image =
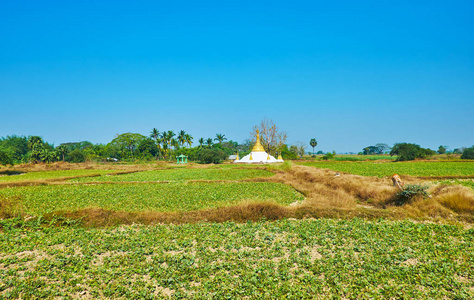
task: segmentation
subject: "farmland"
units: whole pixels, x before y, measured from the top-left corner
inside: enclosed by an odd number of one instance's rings
[[[315,162],[303,162],[298,164],[312,167],[332,169],[332,170],[365,176],[374,176],[381,177],[390,176],[395,173],[400,175],[404,175],[426,177],[453,176],[474,176],[474,162],[460,162],[456,161],[452,162],[427,161],[415,162],[388,162],[384,163],[367,161],[361,162],[350,162],[342,161],[338,162],[334,161],[319,161]]]
[[[277,183],[255,182],[242,182],[240,183],[193,183],[181,184],[177,183],[169,184],[132,184],[120,185],[116,184],[88,185],[73,185],[22,187],[12,189],[0,189],[0,197],[3,196],[7,199],[19,199],[26,213],[38,216],[60,210],[74,210],[93,207],[122,211],[158,211],[162,212],[177,211],[188,211],[234,205],[246,200],[259,201],[272,201],[286,205],[296,201],[300,201],[304,198],[301,194],[287,186]]]
[[[0,188],[0,214],[4,210],[4,219],[0,221],[0,298],[117,298],[121,299],[186,298],[192,299],[261,298],[350,298],[427,298],[468,299],[474,297],[474,233],[472,228],[474,209],[472,179],[429,179],[446,176],[473,176],[472,163],[446,162],[338,162],[305,162],[301,165],[269,166],[239,166],[232,165],[175,167],[170,166],[132,166],[126,174],[118,174],[121,170],[104,170],[99,165],[90,170],[43,171],[3,177],[5,182],[21,184],[24,177],[32,181],[31,186],[16,186]],[[384,176],[393,174],[392,165],[397,167],[397,173],[413,177],[411,182],[430,185],[431,198],[417,200],[404,206],[395,206],[389,203],[397,192]],[[335,171],[348,172],[335,177]]]
[[[237,224],[233,222],[144,226],[138,225],[101,229],[85,229],[70,227],[45,227],[11,226],[0,235],[0,294],[6,298],[45,298],[66,297],[144,299],[173,297],[197,299],[264,298],[394,298],[417,299],[436,298],[467,299],[473,297],[474,249],[473,231],[450,225],[416,224],[411,222],[367,221],[356,219],[345,221],[322,219],[318,220],[288,220]]]
[[[250,168],[239,169],[233,168],[218,169],[216,168],[208,168],[204,169],[193,168],[191,169],[177,169],[155,170],[134,173],[121,175],[111,176],[104,175],[99,177],[73,179],[74,182],[108,181],[119,182],[131,182],[136,181],[141,182],[164,181],[177,181],[200,180],[238,180],[261,177],[268,177],[274,174],[265,170]]]

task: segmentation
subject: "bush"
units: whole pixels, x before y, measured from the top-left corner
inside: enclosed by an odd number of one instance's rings
[[[474,159],[474,147],[469,148],[465,149],[462,155],[461,154],[461,159]]]
[[[75,163],[85,162],[85,157],[82,151],[77,149],[72,151],[71,151],[68,156],[68,161]]]
[[[419,197],[420,196],[424,198],[428,197],[428,191],[427,193],[428,186],[423,186],[418,184],[415,184],[411,185],[407,185],[404,189],[404,190],[399,192],[396,197],[395,204],[398,205],[403,205],[412,201],[415,197]]]
[[[220,163],[227,158],[227,156],[225,152],[219,149],[202,149],[198,154],[198,158],[201,163],[209,164],[211,163],[218,164]]]
[[[0,163],[1,165],[5,165],[9,164],[13,165],[14,161],[14,154],[15,154],[13,150],[9,148],[0,147]]]
[[[334,159],[334,154],[329,152],[321,158],[324,160]]]
[[[421,148],[419,145],[408,143],[398,143],[393,146],[393,147],[390,153],[391,156],[396,155],[398,156],[396,161],[402,161],[415,160],[415,158],[424,158],[435,154],[436,152],[430,149]]]

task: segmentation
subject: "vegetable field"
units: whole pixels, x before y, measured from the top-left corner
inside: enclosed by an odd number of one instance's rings
[[[319,161],[315,162],[307,162],[297,163],[302,165],[320,168],[324,168],[365,176],[374,176],[381,177],[390,176],[395,173],[400,175],[421,176],[425,177],[434,176],[474,176],[474,162],[439,162],[435,161],[409,162],[382,162],[384,163],[367,161],[361,162],[350,162],[342,161],[338,162],[334,161]]]
[[[118,175],[105,175],[98,177],[81,178],[72,180],[74,182],[92,182],[96,181],[131,182],[135,181],[140,182],[169,181],[205,180],[239,180],[260,177],[268,177],[274,174],[265,170],[248,168],[244,169],[228,168],[223,169],[209,168],[203,169],[205,168],[194,169],[190,168],[188,169],[172,169],[160,170],[146,171],[128,174]]]
[[[91,207],[109,209],[117,211],[158,211],[162,212],[177,211],[187,211],[225,206],[235,205],[243,201],[250,200],[255,202],[264,201],[272,201],[286,205],[296,201],[300,201],[304,199],[303,195],[286,185],[276,183],[256,182],[239,182],[234,183],[189,183],[181,184],[177,183],[169,184],[111,184],[89,185],[61,185],[26,187],[0,189],[0,195],[6,199],[18,200],[27,214],[40,215],[60,210],[73,210]]]
[[[292,220],[238,224],[232,223],[206,223],[181,225],[127,226],[105,229],[86,229],[70,227],[46,227],[22,226],[13,220],[2,221],[3,231],[0,235],[0,298],[81,298],[148,299],[158,298],[189,299],[260,299],[264,298],[319,299],[343,298],[352,299],[472,299],[474,295],[474,230],[455,226],[403,222],[353,220],[352,221],[323,220]]]
[[[87,169],[82,169],[78,170],[65,170],[47,171],[31,172],[25,173],[21,173],[17,175],[8,175],[0,176],[0,182],[24,181],[29,180],[40,180],[57,178],[68,177],[82,176],[99,175],[112,174],[118,172],[118,170],[109,170]]]

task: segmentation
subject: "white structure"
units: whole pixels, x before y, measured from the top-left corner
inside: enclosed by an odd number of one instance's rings
[[[278,158],[278,159],[268,154],[264,149],[260,142],[259,133],[258,129],[257,131],[257,137],[256,142],[253,148],[251,153],[245,156],[241,159],[237,159],[233,162],[236,163],[273,163],[284,162],[280,154]]]

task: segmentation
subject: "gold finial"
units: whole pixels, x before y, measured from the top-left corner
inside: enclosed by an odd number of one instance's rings
[[[252,155],[252,153],[250,153],[250,157],[249,160],[253,160]]]
[[[237,152],[236,156],[236,160],[239,160],[239,152]]]
[[[278,160],[283,160],[281,154],[281,152],[278,156]]]
[[[268,154],[267,156],[267,160],[270,160],[270,155]]]
[[[256,142],[252,150],[252,152],[265,152],[264,148],[263,147],[260,142],[259,134],[259,130],[257,129],[256,131],[257,135]]]

